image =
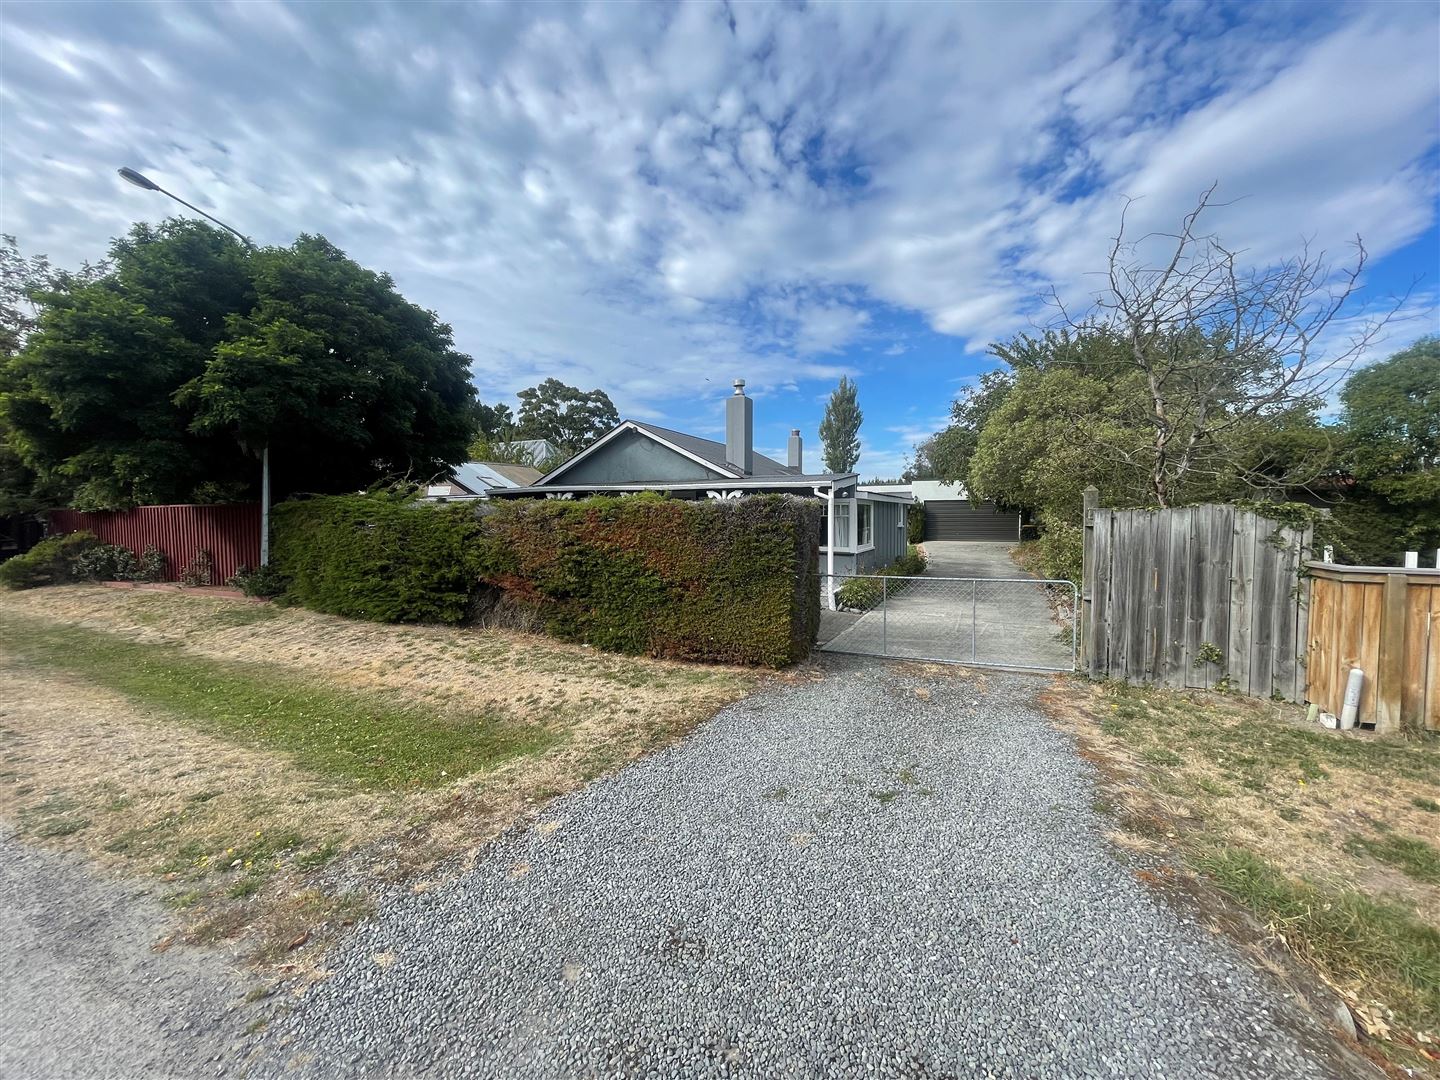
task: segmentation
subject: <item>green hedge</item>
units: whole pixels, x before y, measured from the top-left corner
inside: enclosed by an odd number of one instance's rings
[[[77,568],[85,556],[100,545],[97,537],[87,530],[42,539],[28,552],[13,557],[0,564],[0,586],[12,589],[25,589],[65,583],[76,579]]]
[[[285,585],[285,599],[313,610],[376,621],[461,623],[470,619],[476,601],[485,548],[479,522],[472,504],[427,504],[387,492],[328,497],[282,503],[272,509],[271,565]]]
[[[555,636],[614,651],[678,658],[783,666],[807,656],[819,620],[816,568],[820,510],[812,503],[776,495],[721,502],[685,502],[648,494],[622,498],[429,504],[382,493],[321,498],[278,506],[274,513],[273,563],[287,583],[285,598],[316,610],[382,621],[464,622],[497,608],[523,609]]]

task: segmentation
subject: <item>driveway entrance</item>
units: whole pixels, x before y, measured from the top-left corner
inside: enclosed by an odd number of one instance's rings
[[[826,614],[828,634],[822,648],[826,651],[971,664],[980,666],[1051,671],[1073,670],[1077,659],[1074,617],[1076,590],[1072,582],[1038,579],[1024,574],[1009,557],[1010,544],[945,541],[931,541],[924,544],[930,567],[925,577],[853,577],[837,581],[841,610]]]

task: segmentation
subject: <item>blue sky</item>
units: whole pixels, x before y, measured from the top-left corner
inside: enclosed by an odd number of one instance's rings
[[[1047,292],[1083,303],[1128,196],[1139,227],[1172,225],[1212,181],[1231,204],[1214,212],[1210,226],[1259,263],[1292,254],[1303,241],[1340,254],[1357,233],[1373,254],[1363,301],[1377,307],[1421,279],[1382,353],[1436,328],[1440,167],[1440,9],[1432,4],[586,4],[542,5],[26,4],[10,1],[0,9],[0,229],[65,266],[102,255],[109,237],[168,212],[159,197],[122,184],[114,169],[128,164],[267,244],[319,231],[453,325],[486,401],[550,377],[609,391],[623,414],[716,436],[731,379],[744,376],[756,397],[757,446],[781,456],[790,426],[802,428],[813,465],[823,400],[842,373],[857,378],[864,412],[862,474],[898,474],[913,443],[943,423],[952,396],[989,365],[987,344],[1048,320]]]

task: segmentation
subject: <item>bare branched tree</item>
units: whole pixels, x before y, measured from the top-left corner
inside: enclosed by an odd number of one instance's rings
[[[1311,413],[1336,388],[1402,306],[1403,298],[1381,314],[1342,319],[1341,312],[1358,292],[1368,253],[1357,236],[1352,260],[1338,268],[1304,244],[1297,256],[1266,266],[1252,267],[1243,256],[1200,228],[1201,217],[1214,205],[1212,184],[1174,233],[1149,233],[1135,240],[1126,234],[1129,202],[1109,251],[1105,285],[1088,311],[1074,312],[1052,291],[1061,326],[1076,333],[1105,332],[1124,344],[1110,362],[1117,376],[1132,374],[1144,385],[1142,425],[1149,431],[1149,485],[1158,504],[1167,507],[1190,478],[1222,471],[1242,476],[1254,467],[1248,435],[1259,426],[1281,423],[1288,414]],[[1150,263],[1140,252],[1164,241],[1165,258]]]

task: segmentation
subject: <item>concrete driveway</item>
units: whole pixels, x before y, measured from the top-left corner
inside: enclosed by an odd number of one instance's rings
[[[928,559],[928,575],[940,577],[979,578],[1006,578],[1029,577],[1009,556],[1014,544],[964,541],[927,541],[921,546]]]
[[[850,624],[824,642],[825,651],[949,661],[999,667],[1069,670],[1074,660],[1070,632],[1054,618],[1052,588],[1036,582],[1010,559],[1010,544],[954,541],[927,541],[923,546],[929,560],[926,578],[909,581],[881,607],[851,618]],[[1062,587],[1057,598],[1068,601],[1069,591]]]

